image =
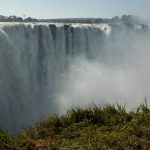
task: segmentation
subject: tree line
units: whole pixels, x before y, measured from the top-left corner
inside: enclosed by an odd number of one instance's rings
[[[10,16],[6,16],[0,15],[0,22],[37,22],[38,20],[34,18],[28,17],[24,18],[15,16],[15,15]]]

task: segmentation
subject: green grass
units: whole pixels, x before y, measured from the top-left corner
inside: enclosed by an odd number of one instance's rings
[[[0,140],[7,144],[11,146],[8,148],[6,144],[6,149],[13,147],[14,149],[41,150],[102,150],[106,150],[110,149],[119,150],[150,150],[150,110],[145,99],[145,103],[139,106],[135,112],[127,112],[125,108],[119,104],[113,105],[108,104],[103,106],[99,106],[93,105],[85,108],[81,107],[74,107],[62,116],[55,115],[48,118],[39,122],[31,127],[31,126],[23,130],[18,137],[11,137],[8,133],[4,132],[0,132]],[[4,145],[1,142],[0,145]]]

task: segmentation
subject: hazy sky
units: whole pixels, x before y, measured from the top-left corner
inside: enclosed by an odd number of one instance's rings
[[[0,0],[0,14],[3,15],[15,15],[23,17],[22,16],[24,15],[39,18],[67,18],[86,17],[110,17],[118,15],[127,14],[135,15],[144,17],[145,18],[149,18],[150,14],[150,0]]]

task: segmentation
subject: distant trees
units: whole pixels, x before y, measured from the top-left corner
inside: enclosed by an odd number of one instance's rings
[[[8,17],[6,16],[0,15],[0,22],[37,22],[38,20],[34,18],[28,17],[23,19],[22,17],[18,17],[14,15]]]
[[[41,20],[43,19],[39,20],[35,19],[36,18],[26,17],[24,14],[23,17],[18,17],[14,15],[8,17],[6,16],[0,15],[0,22],[36,22],[40,21],[51,22],[56,22],[73,23],[91,23],[89,24],[96,23],[117,23],[138,24],[140,23],[140,19],[138,17],[131,15],[124,15],[120,17],[118,16],[116,16],[110,19],[104,18],[84,18],[68,19],[55,19]]]
[[[126,23],[133,23],[134,24],[139,23],[139,18],[137,16],[129,15],[123,15],[121,18],[122,21]]]
[[[119,16],[116,16],[112,18],[112,22],[119,22],[120,20]]]
[[[137,24],[141,21],[140,20],[137,16],[129,15],[122,15],[121,17],[117,16],[113,17],[111,20],[111,22],[115,23],[120,22],[126,23]]]
[[[25,18],[24,21],[27,22],[37,22],[38,20],[34,18],[28,17],[29,18]]]

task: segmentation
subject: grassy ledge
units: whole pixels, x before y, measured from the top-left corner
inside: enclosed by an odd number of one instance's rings
[[[23,130],[17,137],[13,137],[7,132],[0,131],[0,150],[47,150],[109,150],[107,149],[116,150],[149,150],[150,146],[150,111],[145,100],[145,104],[141,104],[135,112],[127,112],[125,107],[117,104],[115,105],[111,105],[99,106],[93,105],[86,108],[74,107],[62,116],[55,115],[48,118],[39,122],[33,126],[31,126]]]

